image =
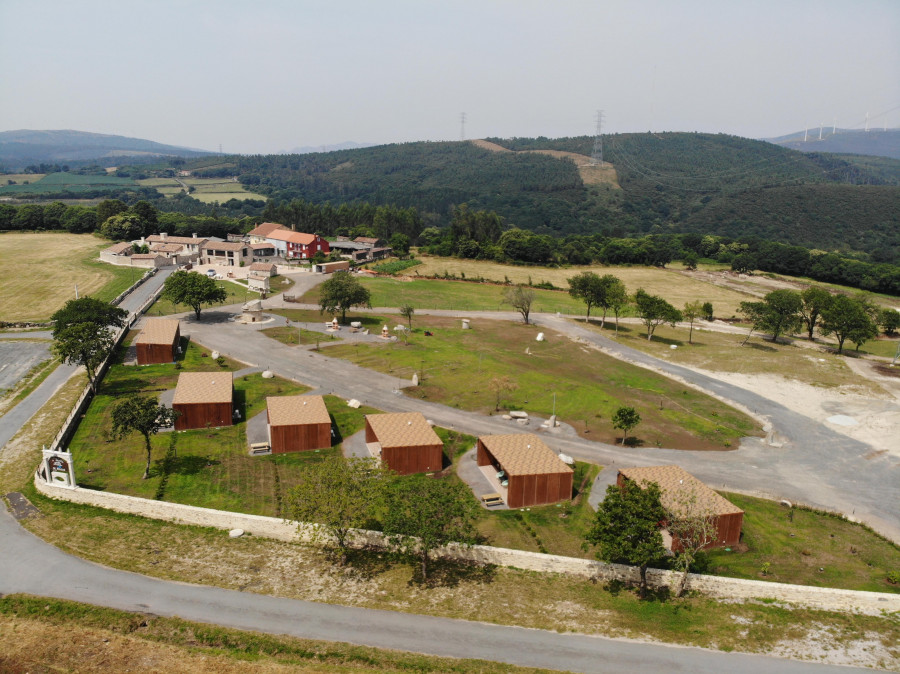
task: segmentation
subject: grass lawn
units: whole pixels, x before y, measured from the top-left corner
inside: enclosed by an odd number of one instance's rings
[[[717,400],[650,371],[619,361],[553,332],[546,332],[546,341],[536,343],[537,328],[519,323],[485,320],[473,321],[471,330],[462,330],[458,320],[445,317],[421,316],[413,320],[414,333],[408,346],[401,341],[375,345],[363,344],[327,346],[323,354],[343,358],[378,371],[407,379],[419,372],[421,386],[406,393],[447,405],[488,414],[494,412],[495,396],[487,387],[493,377],[508,375],[519,385],[517,390],[504,396],[500,406],[505,409],[523,409],[546,418],[552,415],[556,393],[556,411],[561,420],[574,426],[582,436],[606,442],[618,442],[622,435],[612,428],[612,416],[620,406],[635,406],[643,420],[634,432],[644,445],[686,449],[722,449],[741,437],[760,433],[755,421]],[[384,318],[366,314],[369,323],[380,324]],[[435,334],[425,338],[425,329]]]
[[[642,324],[620,324],[616,341],[631,347],[676,364],[716,371],[746,374],[770,374],[782,376],[816,386],[827,387],[850,385],[861,387],[872,386],[859,378],[845,363],[843,357],[830,353],[824,349],[804,346],[806,340],[796,339],[795,344],[773,343],[756,334],[742,347],[746,334],[701,330],[705,321],[697,321],[694,328],[691,344],[688,340],[689,332],[687,328],[663,326],[658,327],[651,341],[646,340],[646,330]],[[612,338],[616,327],[608,321],[602,333]],[[589,327],[600,332],[600,322],[592,319]]]
[[[879,338],[865,343],[860,348],[858,352],[892,359],[897,355],[900,344],[900,339]],[[845,351],[849,352],[853,352],[855,348],[854,344],[845,345]]]
[[[639,266],[603,266],[599,265],[550,268],[503,264],[492,262],[418,255],[416,259],[423,263],[404,272],[415,279],[415,274],[432,276],[446,273],[469,278],[481,278],[501,283],[508,279],[514,283],[532,283],[548,282],[560,288],[568,289],[567,279],[584,271],[592,271],[600,275],[611,274],[621,279],[631,294],[641,286],[649,293],[663,296],[676,307],[681,308],[687,302],[698,300],[712,302],[719,316],[737,314],[739,302],[754,299],[749,295],[736,290],[715,285],[703,279],[680,273],[681,265],[675,263],[670,270]],[[572,301],[577,308],[573,313],[584,314],[584,303]],[[373,301],[373,306],[398,306],[377,304]]]
[[[727,492],[725,497],[745,511],[742,542],[750,549],[745,552],[728,552],[722,549],[709,551],[709,571],[717,575],[823,587],[838,587],[846,589],[900,593],[900,585],[886,582],[887,573],[900,570],[900,547],[882,538],[860,525],[820,512],[796,508],[792,511],[776,502]],[[769,566],[767,575],[761,571],[766,562]]]
[[[261,297],[259,293],[241,286],[230,281],[216,280],[216,285],[225,290],[227,294],[225,302],[202,306],[201,317],[202,312],[219,306],[241,304]],[[169,299],[160,298],[145,312],[149,316],[163,316],[192,311],[190,306],[173,304]]]
[[[10,232],[0,234],[0,268],[4,269],[0,277],[0,321],[45,321],[69,299],[74,299],[76,284],[80,296],[91,295],[107,301],[111,300],[132,284],[133,269],[98,262],[99,252],[111,243],[87,234],[80,235],[56,232],[35,233]]]

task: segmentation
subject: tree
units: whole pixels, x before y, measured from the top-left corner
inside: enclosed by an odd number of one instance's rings
[[[92,391],[96,394],[96,385],[95,374],[97,369],[105,360],[112,351],[115,345],[115,340],[107,327],[91,323],[76,323],[65,328],[54,335],[54,341],[53,350],[62,362],[85,367]]]
[[[879,324],[883,329],[885,334],[892,335],[900,328],[900,313],[896,309],[886,308],[879,313]]]
[[[110,217],[101,224],[100,229],[100,234],[106,238],[118,241],[126,241],[140,238],[147,233],[144,222],[139,215],[133,213],[125,212]]]
[[[345,459],[339,455],[308,466],[299,476],[298,483],[286,494],[287,513],[302,526],[305,522],[319,524],[309,532],[313,542],[332,542],[339,551],[341,566],[346,562],[353,529],[365,527],[374,518],[374,506],[381,501],[387,471],[381,468],[379,460],[371,458],[355,458]]]
[[[383,523],[383,532],[393,544],[405,552],[415,554],[420,558],[423,581],[427,579],[429,554],[436,549],[453,542],[464,544],[475,543],[476,531],[474,524],[477,518],[478,508],[469,490],[462,481],[414,475],[393,480],[387,485]]]
[[[698,268],[699,256],[695,251],[690,251],[685,253],[682,259],[686,269],[690,271],[694,271]]]
[[[414,313],[414,307],[409,304],[405,304],[400,307],[399,311],[400,315],[407,319],[408,323],[409,331],[411,331],[411,320]]]
[[[616,336],[618,332],[618,320],[622,309],[628,305],[628,298],[627,289],[622,281],[617,278],[615,283],[612,283],[608,286],[606,299],[609,307],[614,313],[616,324]]]
[[[409,255],[410,242],[410,238],[406,235],[400,232],[396,232],[390,239],[389,244],[393,251],[398,257],[402,258]]]
[[[581,299],[586,305],[586,320],[589,320],[591,308],[595,305],[600,303],[604,290],[600,276],[593,272],[585,271],[567,279],[569,287],[568,293],[574,298]]]
[[[710,321],[714,321],[714,312],[712,303],[707,301],[703,303],[702,308],[702,313],[705,320]]]
[[[612,418],[614,428],[623,429],[623,435],[622,444],[624,445],[629,431],[637,426],[641,422],[641,417],[634,407],[620,407],[614,414]]]
[[[152,450],[150,436],[156,434],[163,428],[173,426],[178,413],[171,409],[157,403],[156,399],[143,397],[126,398],[115,404],[111,411],[113,435],[120,439],[134,431],[140,433],[144,437],[147,459],[143,479],[148,479],[150,468]]]
[[[512,392],[518,388],[518,384],[512,380],[509,376],[504,375],[500,377],[495,377],[490,380],[488,384],[488,387],[491,392],[495,393],[496,398],[495,403],[495,411],[499,411],[500,409],[501,398],[504,393]]]
[[[667,527],[673,538],[673,566],[682,573],[676,593],[678,597],[682,596],[690,569],[703,549],[717,540],[718,533],[715,512],[701,500],[692,485],[685,485],[683,491],[668,496],[665,507]]]
[[[124,327],[128,312],[107,302],[102,301],[92,297],[83,297],[67,301],[63,307],[52,314],[51,319],[54,323],[53,338],[67,328],[79,323],[89,323],[103,327]]]
[[[647,329],[647,339],[651,339],[656,327],[662,323],[668,323],[673,327],[682,317],[682,313],[661,297],[647,294],[643,289],[637,289],[634,300],[640,317]]]
[[[751,253],[745,252],[737,255],[732,259],[731,269],[739,273],[750,274],[756,269],[758,263],[755,255]]]
[[[320,313],[326,312],[333,313],[339,309],[342,313],[342,322],[346,321],[346,310],[354,306],[362,306],[371,308],[369,291],[355,278],[347,271],[339,271],[334,273],[332,277],[321,285],[320,298]]]
[[[686,303],[682,312],[684,320],[689,321],[689,343],[692,344],[692,337],[693,323],[703,312],[703,307],[699,301],[695,301]]]
[[[513,286],[505,290],[504,295],[504,302],[514,307],[522,316],[525,324],[529,324],[529,316],[535,296],[534,290],[520,286]]]
[[[829,305],[832,300],[832,295],[824,288],[817,286],[811,286],[800,292],[801,301],[800,314],[801,319],[807,330],[809,341],[814,340],[814,331],[818,324],[822,311]]]
[[[848,337],[853,341],[859,339],[864,342],[871,333],[874,322],[870,316],[868,304],[859,297],[850,297],[838,294],[822,312],[821,331],[823,335],[834,335],[838,342],[838,353],[841,354],[844,342]]]
[[[97,222],[100,226],[109,218],[123,212],[127,211],[127,207],[125,203],[118,199],[108,199],[100,202],[96,208]]]
[[[180,270],[173,273],[166,279],[161,297],[167,299],[175,304],[181,304],[189,306],[195,311],[196,319],[200,319],[201,310],[203,305],[219,302],[224,302],[227,297],[226,291],[216,284],[215,280],[205,275],[194,272]]]
[[[802,301],[799,293],[786,289],[779,289],[769,293],[763,298],[764,310],[760,318],[760,328],[769,331],[772,335],[771,341],[775,342],[780,334],[793,334],[800,325],[800,313],[802,306]]]
[[[660,502],[660,490],[656,483],[644,484],[643,488],[631,480],[626,480],[623,486],[608,485],[604,500],[598,507],[594,522],[585,539],[585,544],[599,547],[598,558],[610,562],[621,562],[638,566],[640,570],[640,595],[644,598],[647,588],[646,571],[650,564],[662,558],[665,554],[659,525],[665,518],[666,514]]]

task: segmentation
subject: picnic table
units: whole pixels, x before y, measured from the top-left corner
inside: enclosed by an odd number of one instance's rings
[[[499,505],[503,504],[502,496],[498,493],[489,493],[487,494],[483,494],[481,497],[482,502],[487,506]]]

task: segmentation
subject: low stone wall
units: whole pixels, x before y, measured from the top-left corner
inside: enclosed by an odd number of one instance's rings
[[[52,498],[105,508],[119,512],[178,523],[228,530],[239,528],[253,535],[285,541],[309,541],[313,525],[304,525],[303,529],[297,523],[274,518],[209,509],[80,488],[71,489],[49,484],[36,476],[35,483],[37,490]],[[900,595],[883,593],[855,591],[690,574],[687,588],[711,597],[726,599],[770,599],[820,609],[879,615],[883,612],[900,612]],[[589,560],[485,546],[461,546],[453,544],[438,552],[441,557],[540,572],[557,573],[607,582],[615,580],[627,583],[638,583],[640,571],[635,567]],[[676,586],[681,575],[675,572],[649,569],[647,578],[652,586]],[[357,545],[386,546],[384,538],[380,532],[359,531],[355,539]]]

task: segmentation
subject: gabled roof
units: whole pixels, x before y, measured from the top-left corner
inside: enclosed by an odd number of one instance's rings
[[[248,232],[248,236],[253,236],[266,237],[273,231],[279,229],[287,229],[281,224],[269,222],[264,222]]]
[[[330,417],[322,396],[315,395],[267,397],[268,423],[273,426],[300,425],[330,423]]]
[[[146,237],[146,241],[150,243],[171,243],[199,245],[208,239],[202,238],[175,236],[167,236],[164,238],[158,234],[154,234]]]
[[[365,237],[359,236],[354,239],[354,242],[371,245],[373,246],[377,245],[382,239],[370,237]]]
[[[249,248],[248,244],[240,242],[214,241],[208,241],[201,246],[202,249],[207,250],[243,251],[244,249]]]
[[[253,250],[261,250],[274,249],[274,244],[270,243],[254,243],[250,245]]]
[[[102,251],[108,253],[118,255],[123,254],[133,249],[132,244],[125,242],[121,242],[112,245]]]
[[[180,374],[172,404],[219,403],[232,403],[232,372],[186,372]]]
[[[574,470],[567,465],[537,436],[533,434],[511,434],[503,435],[482,436],[478,438],[488,451],[497,461],[509,476],[522,475],[535,475],[561,473],[570,473]]]
[[[249,267],[249,271],[260,271],[273,272],[277,269],[275,264],[269,263],[258,262],[252,263]]]
[[[157,253],[150,253],[146,254],[135,254],[130,257],[135,260],[144,259],[153,259],[162,258],[165,257]]]
[[[292,230],[280,230],[275,230],[266,236],[267,239],[271,239],[304,245],[308,245],[312,243],[316,240],[316,235],[292,231]]]
[[[149,250],[152,252],[167,253],[176,253],[181,251],[185,248],[182,244],[172,243],[158,243],[151,246]]]
[[[376,414],[367,415],[366,419],[383,448],[415,446],[428,446],[443,443],[420,412],[410,413]]]
[[[172,345],[179,331],[179,321],[176,319],[154,318],[147,319],[141,332],[135,340],[135,344],[157,344]]]
[[[653,482],[659,485],[661,493],[661,503],[667,509],[676,511],[685,504],[693,502],[699,512],[707,511],[712,514],[719,515],[742,513],[742,510],[714,491],[698,479],[677,465],[659,466],[624,468],[619,470],[620,474],[641,486]]]

